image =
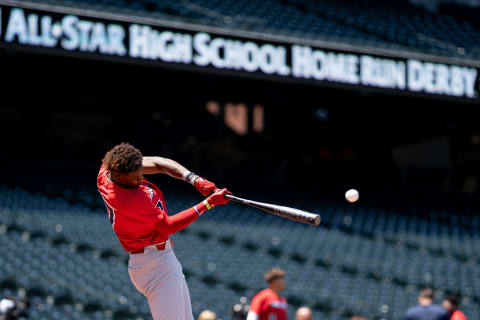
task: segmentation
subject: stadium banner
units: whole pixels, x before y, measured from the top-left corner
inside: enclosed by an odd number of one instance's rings
[[[300,80],[321,84],[332,84],[376,88],[436,96],[453,97],[468,99],[480,99],[479,69],[473,67],[432,62],[415,59],[396,58],[326,49],[300,44],[265,41],[171,28],[121,21],[108,20],[56,12],[50,12],[6,5],[1,5],[0,44],[5,47],[40,49],[45,52],[73,54],[79,56],[113,58],[123,60],[146,61],[158,65],[227,72],[232,75],[253,75],[262,78]]]

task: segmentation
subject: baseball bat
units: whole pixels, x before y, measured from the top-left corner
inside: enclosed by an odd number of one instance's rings
[[[320,224],[321,219],[320,215],[289,207],[283,206],[260,202],[250,200],[241,198],[228,194],[226,194],[225,197],[233,201],[259,209],[282,217],[295,221],[316,226]]]

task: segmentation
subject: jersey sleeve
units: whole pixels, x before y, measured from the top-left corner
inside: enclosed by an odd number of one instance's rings
[[[191,208],[185,210],[172,216],[167,215],[162,213],[162,217],[156,225],[156,229],[171,234],[178,232],[186,227],[194,221],[200,216],[195,209],[196,208],[191,207]],[[199,212],[203,211],[203,212],[207,210],[203,203],[197,204],[197,209]]]
[[[111,192],[111,188],[112,188],[110,184],[107,176],[107,172],[106,168],[102,165],[97,176],[97,188],[100,194],[105,202],[108,201],[109,196]]]
[[[196,204],[196,211],[194,207],[192,207],[187,209],[176,214],[172,216],[168,216],[161,208],[157,207],[150,202],[148,198],[143,198],[146,200],[143,200],[140,207],[137,207],[137,212],[141,212],[146,215],[153,217],[154,228],[160,232],[170,234],[176,233],[180,231],[189,225],[198,218],[200,214],[206,211],[207,209],[203,203]],[[140,203],[136,202],[133,204],[136,206]]]
[[[250,305],[249,312],[252,312],[256,314],[257,315],[261,314],[264,310],[265,301],[265,297],[262,295],[257,294],[252,300],[251,304]]]

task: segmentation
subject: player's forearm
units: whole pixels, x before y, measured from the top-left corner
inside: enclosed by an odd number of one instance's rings
[[[143,157],[144,174],[154,174],[159,173],[166,174],[170,176],[175,178],[184,180],[186,175],[189,171],[184,167],[177,162],[173,160],[165,158],[159,157]]]
[[[202,195],[207,196],[213,193],[216,188],[215,184],[207,180],[200,177],[194,173],[188,170],[177,162],[173,160],[165,158],[159,157],[143,157],[143,162],[144,174],[148,174],[163,173],[178,179],[184,180],[188,183],[194,186]]]
[[[203,201],[192,207],[183,211],[172,216],[162,215],[158,216],[162,218],[157,222],[156,228],[161,231],[166,233],[171,234],[175,233],[185,228],[199,217],[203,213],[217,205],[221,205],[225,204],[230,201],[224,197],[229,192],[225,189],[218,189],[217,191]]]
[[[199,217],[203,213],[208,209],[203,201],[195,206],[185,210],[172,216],[164,216],[163,220],[159,221],[158,225],[156,228],[160,230],[169,234],[173,234],[180,231],[189,225]]]

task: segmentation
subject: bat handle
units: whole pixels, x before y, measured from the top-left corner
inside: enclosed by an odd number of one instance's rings
[[[225,194],[225,198],[229,199],[235,202],[241,203],[245,203],[246,201],[246,199],[243,199],[229,194]]]

